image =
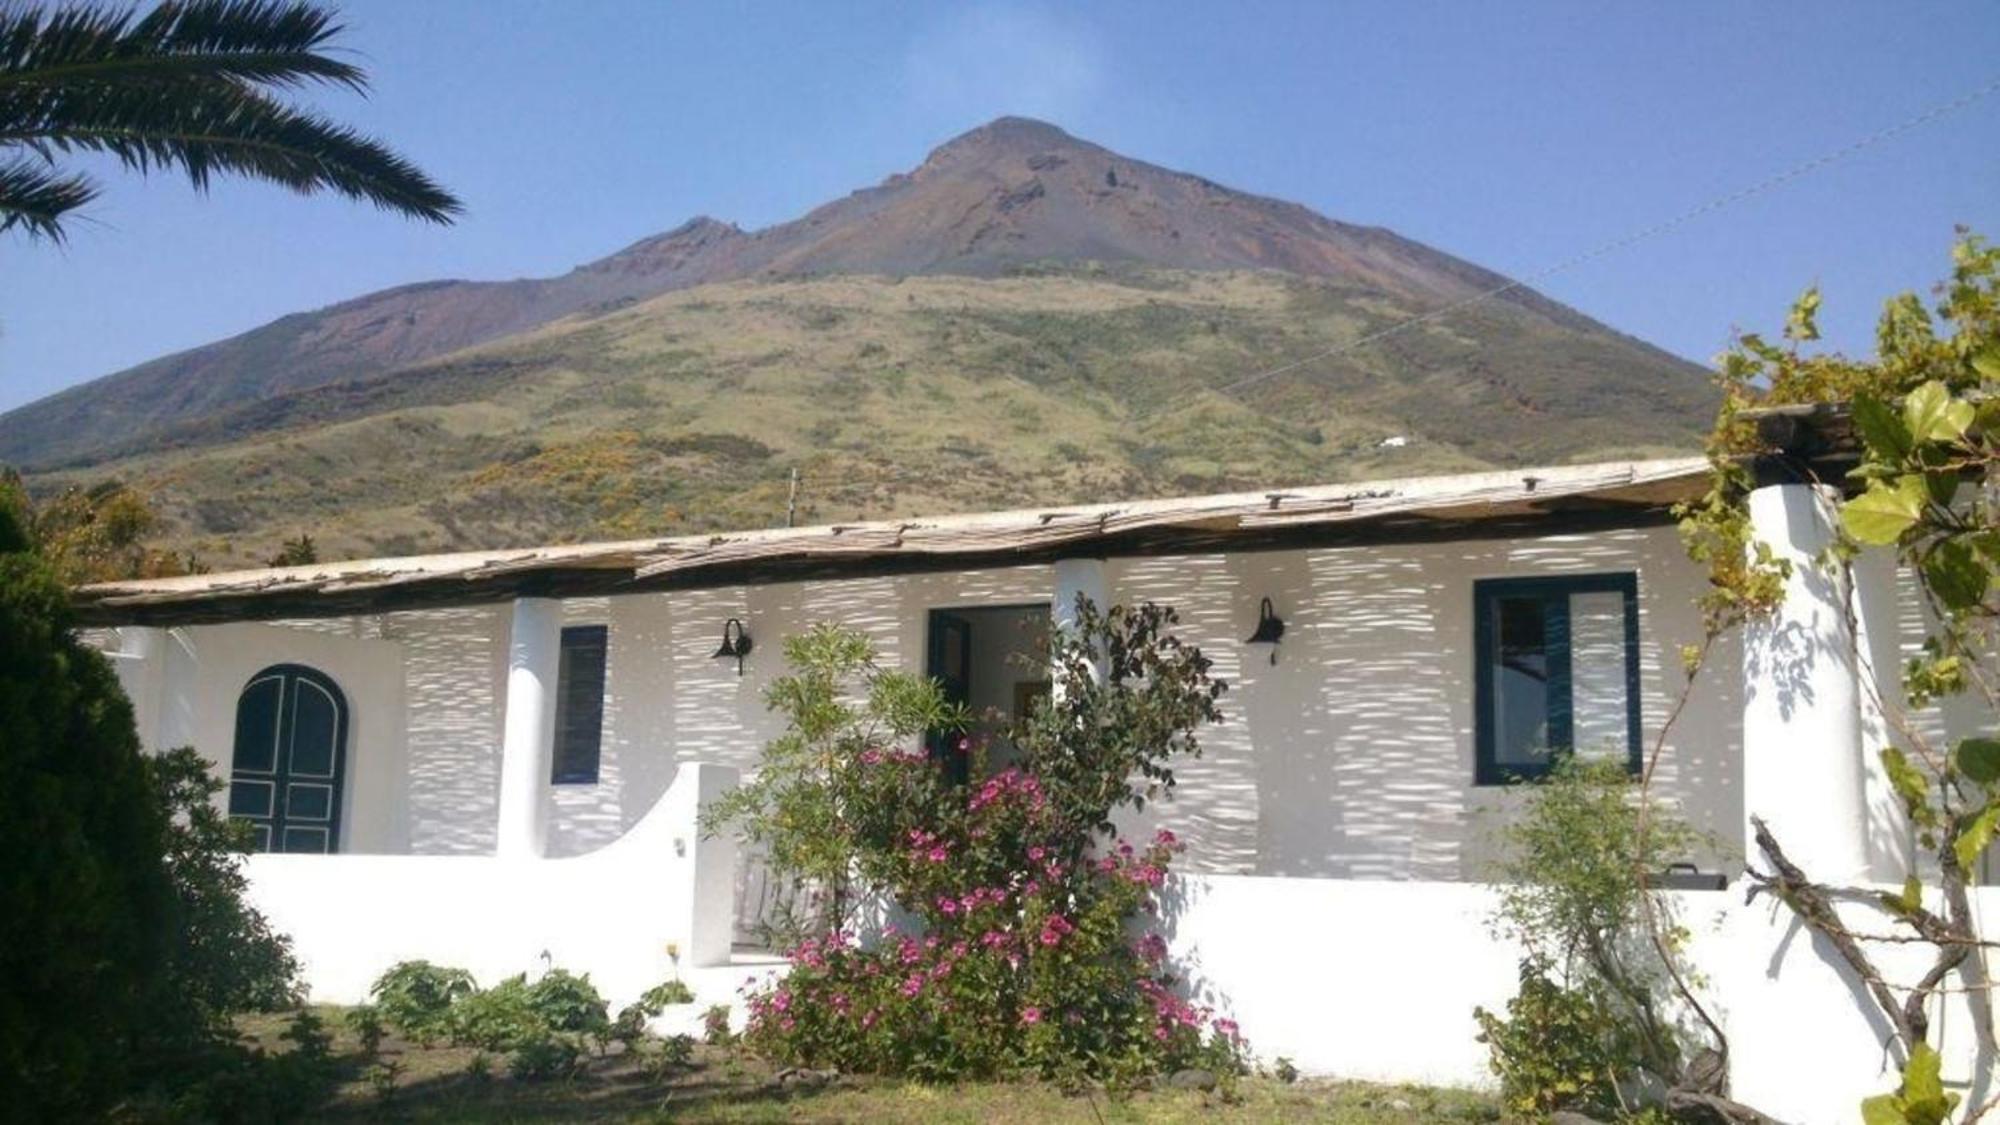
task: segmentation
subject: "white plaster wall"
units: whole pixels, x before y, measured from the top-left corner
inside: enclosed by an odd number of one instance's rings
[[[1649,746],[1681,686],[1677,647],[1700,636],[1694,602],[1705,582],[1668,527],[1522,540],[1115,560],[1108,567],[1113,597],[1175,605],[1183,638],[1201,646],[1226,682],[1225,723],[1203,733],[1204,757],[1180,764],[1177,800],[1131,825],[1138,832],[1164,822],[1190,840],[1189,869],[1212,873],[1394,879],[1476,879],[1490,874],[1493,830],[1518,792],[1473,786],[1472,581],[1482,577],[1633,570],[1639,574],[1643,724]],[[679,761],[711,761],[753,772],[762,746],[782,729],[763,702],[766,687],[783,670],[782,641],[819,621],[835,621],[868,632],[889,665],[922,670],[928,609],[1045,602],[1054,587],[1049,566],[713,589],[573,600],[565,606],[565,623],[610,626],[604,732],[598,784],[551,791],[550,853],[574,856],[618,838],[666,791]],[[488,855],[494,846],[508,617],[504,606],[391,614],[375,618],[175,630],[163,698],[195,701],[195,714],[161,716],[226,763],[235,694],[251,669],[215,676],[204,654],[234,650],[247,663],[346,661],[333,674],[369,735],[349,748],[357,790],[348,815],[369,820],[366,850]],[[1656,784],[1733,858],[1740,855],[1741,801],[1736,754],[1741,707],[1737,650],[1724,645],[1670,740]],[[1289,624],[1275,667],[1243,644],[1267,595]],[[740,677],[733,661],[712,659],[725,619],[743,618],[757,644]],[[390,716],[406,716],[407,738],[375,731]]]
[[[292,936],[313,1002],[363,1003],[376,976],[397,961],[419,958],[468,969],[485,985],[519,972],[539,973],[545,953],[553,965],[589,974],[615,1008],[673,974],[728,964],[732,843],[701,839],[696,829],[699,808],[737,784],[734,770],[705,765],[685,770],[634,829],[606,848],[569,859],[519,859],[488,856],[256,855],[246,862],[251,900],[279,930]],[[732,998],[711,988],[705,999],[726,1002]],[[681,955],[678,966],[668,951],[671,942]],[[741,983],[731,971],[726,988]]]
[[[141,733],[142,743],[153,752],[192,744],[227,778],[230,769],[236,704],[242,688],[257,672],[274,664],[296,662],[317,668],[337,684],[350,705],[346,787],[343,798],[340,848],[344,851],[393,854],[409,851],[412,820],[408,799],[410,767],[405,745],[404,650],[399,644],[322,630],[302,630],[276,625],[239,623],[165,631],[157,658],[162,664],[154,672],[164,683],[160,704]],[[117,664],[130,689],[140,671],[121,659]]]
[[[1476,879],[1492,876],[1496,830],[1521,791],[1474,785],[1472,584],[1479,578],[1631,571],[1639,576],[1642,735],[1649,752],[1683,684],[1678,648],[1702,635],[1695,600],[1706,585],[1703,573],[1686,559],[1672,528],[1655,528],[1533,539],[1113,561],[1112,589],[1120,600],[1171,603],[1181,612],[1181,637],[1201,646],[1231,690],[1222,698],[1226,722],[1203,735],[1204,757],[1180,766],[1176,800],[1157,819],[1189,840],[1188,869],[1216,873],[1393,879]],[[1740,862],[1740,654],[1734,644],[1722,646],[1669,737],[1654,785],[1717,844],[1703,864]],[[1266,595],[1288,625],[1275,664],[1243,645]]]

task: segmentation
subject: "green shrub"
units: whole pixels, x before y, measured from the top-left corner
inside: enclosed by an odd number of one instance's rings
[[[364,1073],[364,1077],[379,1102],[386,1104],[392,1101],[398,1089],[398,1083],[404,1069],[403,1065],[397,1060],[374,1063]]]
[[[1680,1081],[1684,1060],[1694,1057],[1702,1044],[1676,1018],[1668,957],[1677,957],[1687,934],[1674,920],[1673,904],[1635,876],[1690,858],[1703,841],[1669,810],[1652,809],[1642,837],[1635,784],[1622,763],[1569,759],[1534,788],[1526,806],[1506,831],[1496,927],[1524,947],[1523,988],[1534,982],[1538,991],[1516,998],[1524,1009],[1511,1022],[1525,1021],[1514,1036],[1489,1036],[1494,1071],[1523,1091],[1539,1076],[1552,1096],[1588,1097],[1587,1076],[1611,1068],[1629,1080],[1645,1074],[1668,1086]],[[1548,1057],[1536,1060],[1540,1036],[1551,1037]],[[1657,945],[1647,926],[1657,926],[1661,940]],[[1508,1057],[1509,1046],[1526,1053]],[[1494,1018],[1478,1014],[1483,1027]],[[1595,1052],[1619,1052],[1601,1059]]]
[[[345,1021],[357,1035],[365,1057],[372,1059],[378,1055],[384,1035],[384,1027],[379,1010],[371,1005],[359,1005],[347,1011]]]
[[[333,1040],[331,1032],[327,1030],[324,1019],[311,1009],[299,1009],[280,1038],[293,1044],[293,1053],[301,1057],[316,1060],[324,1060],[330,1057]]]
[[[692,1061],[694,1049],[694,1038],[685,1034],[677,1034],[663,1039],[659,1045],[658,1056],[663,1063],[673,1066],[684,1066]]]
[[[529,1008],[542,1025],[552,1031],[583,1034],[602,1039],[609,1030],[607,1003],[591,983],[587,974],[579,976],[559,968],[552,968],[527,988],[527,1000]]]
[[[668,1006],[693,1002],[695,998],[691,989],[683,981],[672,979],[650,988],[633,1003],[622,1008],[610,1025],[609,1036],[631,1048],[644,1036],[647,1024]]]
[[[203,1030],[185,1001],[167,983],[175,933],[174,889],[165,865],[167,822],[145,769],[131,711],[108,661],[74,636],[66,591],[45,561],[30,549],[17,500],[0,482],[0,717],[0,941],[0,1085],[9,1111],[30,1120],[88,1117],[127,1091],[148,1044],[164,1039],[185,1043]]]
[[[301,1003],[300,967],[288,937],[274,931],[264,917],[246,902],[247,882],[241,870],[242,857],[253,848],[251,826],[220,811],[216,798],[228,787],[196,750],[185,747],[147,758],[145,767],[168,821],[166,863],[175,890],[176,935],[169,963],[170,986],[212,1024],[220,1025],[234,1012],[283,1010]]]
[[[642,994],[640,1001],[652,1009],[652,1014],[656,1015],[669,1006],[686,1003],[692,1003],[695,999],[695,995],[689,986],[679,979],[671,979],[653,987]]]
[[[1481,1029],[1479,1040],[1488,1046],[1493,1070],[1499,1076],[1506,1110],[1538,1119],[1558,1109],[1607,1114],[1622,1112],[1616,1082],[1633,1076],[1633,1031],[1618,1017],[1595,981],[1568,988],[1551,979],[1547,962],[1532,958],[1521,962],[1519,992],[1508,1003],[1504,1019],[1480,1007],[1473,1013]]]
[[[452,1030],[454,1006],[477,991],[476,982],[466,970],[438,966],[423,960],[398,962],[376,979],[370,990],[382,1019],[409,1038],[427,1046]]]
[[[509,1072],[516,1080],[529,1082],[571,1078],[580,1069],[584,1053],[582,1043],[574,1037],[540,1030],[517,1043],[509,1063]]]
[[[448,1036],[457,1044],[497,1051],[511,1050],[520,1043],[551,1030],[532,1002],[525,974],[520,974],[462,997],[450,1007]]]
[[[702,1021],[704,1041],[710,1045],[725,1046],[734,1041],[734,1035],[729,1024],[730,1010],[729,1005],[717,1004],[711,1006],[704,1011]]]

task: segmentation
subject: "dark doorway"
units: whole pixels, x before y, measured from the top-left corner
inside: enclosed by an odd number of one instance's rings
[[[1047,673],[1044,660],[1050,608],[1044,603],[1031,604],[930,610],[927,633],[927,674],[939,682],[947,698],[967,706],[973,715],[968,740],[984,749],[986,767],[990,772],[1013,762],[1016,752],[1006,738],[1007,729],[1047,690]],[[928,752],[943,763],[948,776],[961,784],[971,778],[972,756],[960,747],[961,735],[933,732],[925,739]]]

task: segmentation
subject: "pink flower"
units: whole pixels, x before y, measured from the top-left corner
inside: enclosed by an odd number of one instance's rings
[[[1042,1015],[1041,1010],[1037,1007],[1030,1006],[1023,1009],[1020,1014],[1021,1023],[1032,1025],[1040,1022]]]
[[[1157,831],[1154,838],[1156,844],[1170,847],[1177,843],[1177,838],[1172,831],[1162,828]]]
[[[906,979],[899,989],[905,997],[915,997],[923,988],[926,978],[921,974],[916,974]]]
[[[1215,1031],[1229,1039],[1240,1038],[1239,1027],[1235,1020],[1219,1018],[1212,1023]]]
[[[1169,1036],[1169,1030],[1166,1025],[1161,1025],[1155,1028],[1154,1035],[1156,1040],[1165,1041]]]
[[[1027,852],[1028,859],[1035,862],[1040,862],[1046,854],[1046,849],[1038,845],[1029,848]]]

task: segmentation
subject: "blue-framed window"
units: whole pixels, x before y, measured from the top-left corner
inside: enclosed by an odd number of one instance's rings
[[[1635,773],[1641,764],[1637,587],[1634,573],[1620,573],[1481,580],[1474,583],[1475,640],[1476,784],[1489,785],[1541,777],[1568,755],[1624,760]]]
[[[562,630],[557,686],[555,742],[553,750],[552,783],[562,785],[586,785],[598,782],[609,631],[604,625],[566,627]]]

